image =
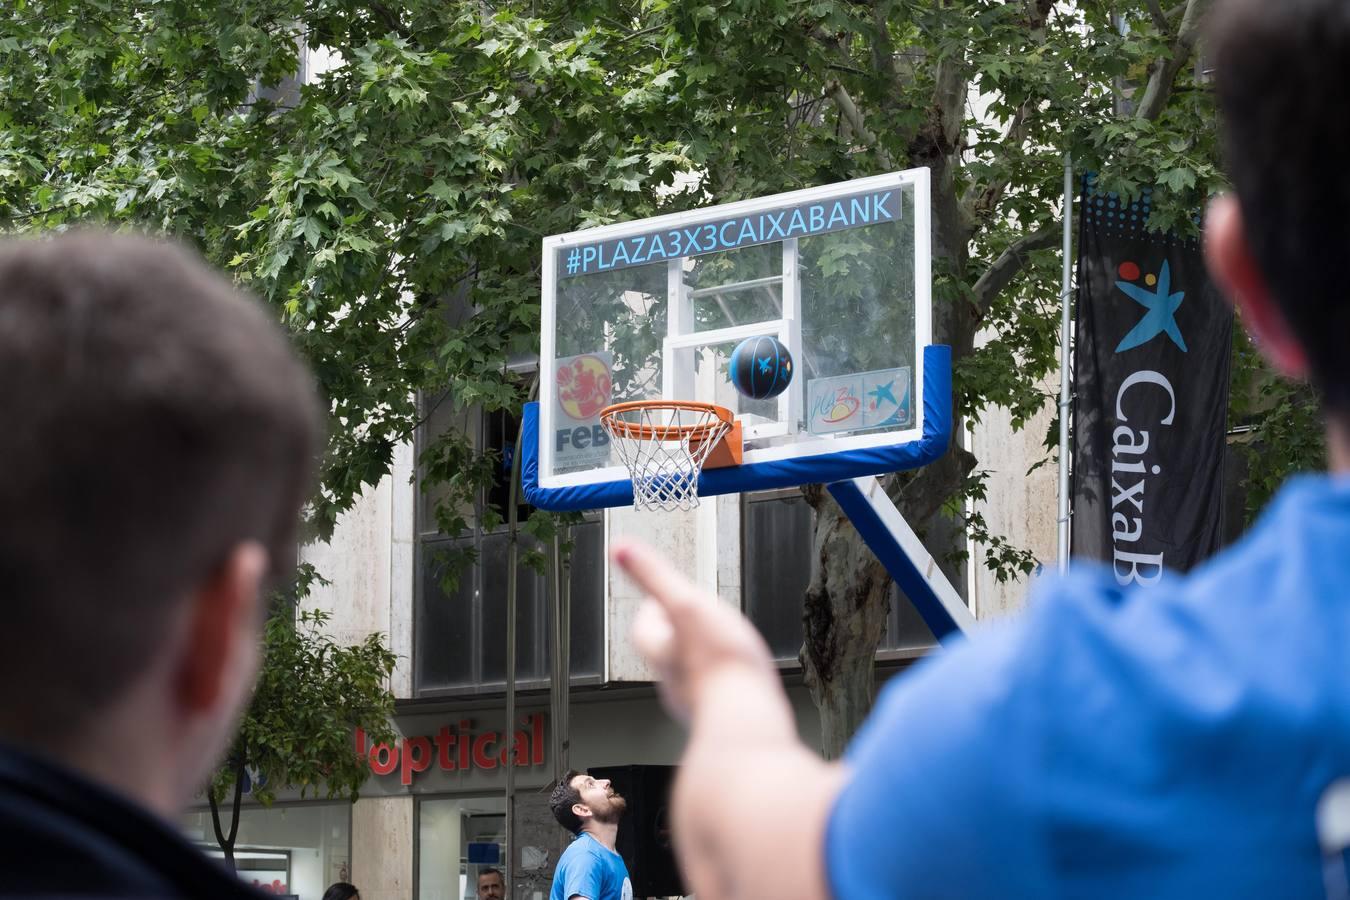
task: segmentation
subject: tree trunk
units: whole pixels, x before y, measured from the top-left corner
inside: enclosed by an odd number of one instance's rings
[[[212,790],[208,788],[207,794],[215,836],[224,856],[225,861],[231,872],[237,871],[234,854],[240,817],[245,767],[243,755],[236,755],[234,787],[230,826],[227,835],[222,826],[220,811]]]
[[[820,715],[823,752],[827,758],[838,758],[872,707],[875,659],[887,623],[892,582],[887,572],[821,484],[803,487],[803,494],[816,512],[812,579],[804,601],[804,644],[800,653],[805,679]],[[922,135],[916,142],[929,150],[918,160],[912,149],[909,163],[933,166],[933,268],[966,285],[971,227],[962,213],[951,173],[951,135],[944,132]],[[975,458],[955,441],[944,457],[920,471],[888,478],[888,492],[907,521],[922,535],[946,499],[955,493],[975,466]],[[950,345],[954,363],[971,355],[979,319],[970,303],[935,296],[933,307],[933,343]],[[928,546],[939,560],[951,546]],[[964,98],[963,82],[947,92]],[[959,410],[954,410],[955,423],[959,423]]]
[[[870,709],[874,685],[873,671],[874,657],[885,630],[889,608],[890,579],[883,566],[862,541],[853,526],[821,485],[810,485],[802,491],[816,512],[816,526],[813,545],[815,563],[805,602],[804,623],[805,640],[800,655],[808,687],[820,714],[823,752],[827,758],[838,758]]]

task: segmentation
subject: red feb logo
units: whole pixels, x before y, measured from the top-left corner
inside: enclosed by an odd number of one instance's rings
[[[612,384],[608,365],[597,356],[585,355],[576,357],[558,367],[556,374],[556,382],[559,404],[564,412],[573,419],[582,420],[592,419],[605,407],[611,404]]]

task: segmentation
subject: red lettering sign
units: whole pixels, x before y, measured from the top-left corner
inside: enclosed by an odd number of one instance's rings
[[[544,713],[534,713],[525,720],[526,728],[515,731],[512,742],[505,741],[497,730],[474,733],[472,720],[461,720],[453,730],[450,725],[442,726],[435,735],[406,737],[392,745],[381,743],[368,746],[365,731],[357,728],[354,736],[356,752],[367,759],[371,772],[377,776],[388,776],[398,771],[401,784],[411,786],[415,774],[427,771],[433,764],[443,771],[478,769],[491,770],[508,764],[508,755],[514,751],[514,765],[521,768],[542,766],[544,762]]]

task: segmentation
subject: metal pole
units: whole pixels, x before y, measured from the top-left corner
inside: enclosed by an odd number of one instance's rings
[[[508,898],[514,897],[515,851],[514,836],[515,756],[516,711],[518,564],[519,524],[518,517],[523,429],[517,435],[512,463],[508,504],[509,542],[507,580],[506,627],[506,719],[504,732],[507,749],[505,769],[505,830],[506,858],[504,868],[504,879]],[[538,386],[537,375],[529,393],[529,399],[533,399]]]
[[[548,581],[550,633],[550,645],[549,652],[551,664],[550,694],[551,712],[552,779],[556,784],[565,770],[563,764],[565,732],[566,698],[562,675],[561,661],[563,644],[561,626],[562,608],[558,538],[554,536],[549,545],[549,577]]]
[[[1058,570],[1063,573],[1068,570],[1070,545],[1070,519],[1069,474],[1071,395],[1071,357],[1070,353],[1072,300],[1071,293],[1073,168],[1071,156],[1066,153],[1064,159],[1063,223],[1061,314],[1061,349],[1060,364],[1061,382],[1059,407],[1058,496]]]
[[[516,678],[517,608],[518,521],[516,492],[519,477],[520,451],[518,447],[513,462],[513,474],[509,502],[510,536],[507,577],[506,630],[506,717],[505,730],[507,753],[505,768],[505,831],[506,855],[504,876],[508,897],[514,897],[514,866],[515,846],[514,842],[515,750],[514,743],[516,728]]]
[[[559,594],[560,630],[560,670],[561,721],[560,725],[561,743],[560,767],[564,772],[570,768],[570,639],[571,583],[570,550],[559,546],[560,578]],[[570,545],[572,529],[569,525],[563,532],[562,545]]]

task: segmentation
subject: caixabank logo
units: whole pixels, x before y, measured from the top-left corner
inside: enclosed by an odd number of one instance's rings
[[[1166,335],[1183,353],[1187,352],[1187,347],[1176,320],[1176,314],[1184,299],[1185,291],[1172,292],[1170,264],[1165,260],[1157,274],[1149,273],[1143,277],[1144,285],[1138,284],[1141,273],[1140,265],[1132,261],[1124,261],[1117,267],[1117,274],[1122,278],[1116,282],[1116,287],[1146,311],[1143,317],[1120,341],[1114,352],[1119,353],[1144,345],[1160,335]]]
[[[1157,364],[1157,352],[1140,357],[1138,367],[1124,376],[1116,393],[1115,422],[1111,443],[1111,533],[1113,548],[1113,570],[1118,584],[1153,584],[1162,578],[1165,570],[1165,552],[1143,552],[1141,544],[1147,533],[1148,485],[1153,478],[1162,474],[1154,428],[1174,425],[1177,407],[1174,385]],[[1152,341],[1164,338],[1185,354],[1188,348],[1175,317],[1185,298],[1185,291],[1173,291],[1171,266],[1164,260],[1156,272],[1144,273],[1139,264],[1129,259],[1118,265],[1115,288],[1144,310],[1142,317],[1120,339],[1114,351],[1118,355],[1149,346]]]
[[[1154,192],[1145,185],[1130,197],[1107,191],[1089,174],[1081,198],[1079,280],[1075,364],[1075,510],[1072,527],[1075,553],[1105,561],[1121,586],[1165,584],[1168,571],[1188,569],[1214,551],[1222,540],[1222,482],[1229,359],[1232,343],[1232,313],[1208,278],[1200,245],[1200,216],[1192,210],[1190,228],[1183,228],[1174,204],[1162,216],[1153,209]]]

